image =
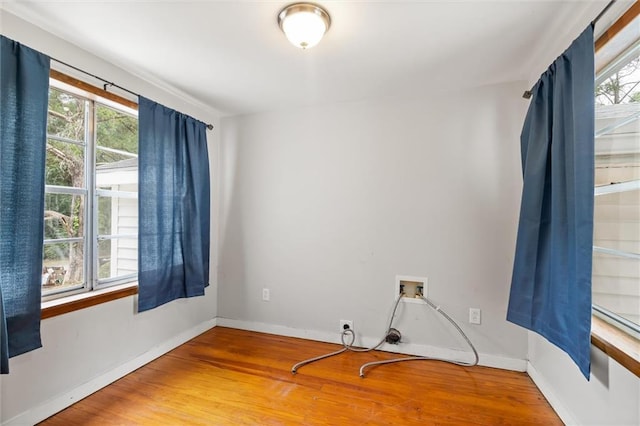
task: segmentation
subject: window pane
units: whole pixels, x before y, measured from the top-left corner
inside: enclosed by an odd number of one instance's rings
[[[640,253],[640,189],[620,192],[595,196],[594,225],[594,245],[597,246],[636,253]]]
[[[48,134],[78,141],[84,141],[85,137],[85,118],[86,102],[75,96],[61,91],[55,88],[50,88],[49,95],[47,130]]]
[[[42,281],[43,289],[57,290],[77,285],[82,285],[84,281],[83,252],[83,242],[73,242],[69,243],[50,243],[44,244],[43,267]]]
[[[594,253],[593,280],[593,304],[600,306],[636,324],[640,324],[640,259],[625,258],[601,253]]]
[[[98,260],[99,266],[98,279],[114,278],[138,272],[138,243],[137,238],[116,238],[108,240],[102,240],[98,242]]]
[[[137,168],[138,136],[138,123],[135,117],[100,104],[96,104],[97,124],[97,132],[96,165],[98,169],[116,168],[121,169],[129,167]]]
[[[84,215],[85,197],[81,195],[61,194],[45,194],[45,201],[44,222],[45,220],[44,235],[44,239],[54,239],[80,237],[84,235]]]
[[[637,56],[631,59],[623,66],[610,76],[596,88],[596,105],[612,105],[634,103],[640,102],[640,68],[640,57]]]
[[[112,210],[112,197],[98,197],[98,235],[112,235],[112,217],[114,214]]]
[[[98,279],[114,278],[135,273],[138,266],[137,257],[137,246],[138,220],[138,202],[137,198],[112,197],[100,196],[98,200],[98,236],[127,235],[132,237],[107,239],[98,241]],[[137,190],[137,185],[121,185],[108,188],[112,190]]]
[[[45,183],[49,185],[66,186],[71,187],[82,188],[86,187],[84,182],[85,176],[84,172],[85,166],[84,147],[76,144],[58,141],[48,139],[46,147],[46,156]]]
[[[138,200],[134,198],[112,197],[98,197],[98,235],[137,235],[138,231]]]
[[[97,103],[96,108],[98,120],[97,125],[96,170],[96,188],[122,191],[137,192],[138,174],[137,154],[138,150],[138,127],[137,118]]]
[[[595,200],[594,223],[594,246],[619,251],[619,255],[606,253],[594,252],[593,261],[593,303],[635,323],[640,324],[640,259],[625,256],[630,256],[640,253],[640,190],[633,190],[597,196]]]

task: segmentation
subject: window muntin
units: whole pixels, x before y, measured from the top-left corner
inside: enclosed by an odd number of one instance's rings
[[[640,333],[640,91],[640,44],[637,43],[601,70],[596,79],[595,199],[594,212],[593,298],[594,311],[609,321],[633,333]]]
[[[47,148],[45,178],[45,227],[42,283],[43,298],[48,299],[137,280],[137,198],[138,184],[137,173],[138,125],[135,111],[53,79],[49,94],[49,108],[47,128]]]

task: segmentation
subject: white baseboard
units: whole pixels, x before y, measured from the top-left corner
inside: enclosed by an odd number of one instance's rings
[[[314,330],[300,329],[285,326],[217,317],[217,325],[226,327],[259,332],[331,343],[340,343],[340,334],[332,333]],[[473,354],[461,350],[416,344],[410,344],[391,345],[385,343],[379,350],[390,352],[420,356],[426,356],[466,362],[473,361]],[[479,365],[507,370],[523,372],[527,371],[527,361],[523,359],[518,359],[489,354],[479,353]],[[357,346],[369,347],[379,343],[379,338],[362,337],[355,342]]]
[[[204,322],[190,329],[183,332],[160,345],[129,361],[113,369],[66,393],[3,422],[3,426],[33,425],[70,406],[76,402],[121,378],[195,337],[216,326],[217,320],[213,319]]]
[[[543,377],[542,375],[538,373],[531,363],[528,362],[526,371],[540,391],[545,397],[549,403],[565,425],[578,425],[579,423],[572,413],[565,406],[555,394],[553,389]]]

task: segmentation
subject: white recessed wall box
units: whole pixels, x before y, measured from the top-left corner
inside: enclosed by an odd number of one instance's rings
[[[394,298],[402,294],[402,302],[417,303],[425,303],[421,296],[427,297],[428,293],[428,279],[425,277],[410,276],[402,275],[397,275],[395,279],[395,289]]]

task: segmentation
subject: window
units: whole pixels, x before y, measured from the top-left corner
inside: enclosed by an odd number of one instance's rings
[[[640,43],[636,35],[628,48],[612,56],[606,45],[596,56],[597,75],[596,80],[595,197],[594,216],[593,293],[593,303],[596,314],[613,323],[633,335],[640,336]]]
[[[44,241],[42,281],[43,298],[49,299],[137,280],[137,252],[138,210],[137,206],[138,178],[137,168],[138,134],[137,110],[85,91],[71,84],[51,79],[49,94],[45,175]]]

